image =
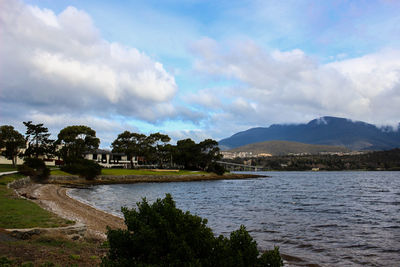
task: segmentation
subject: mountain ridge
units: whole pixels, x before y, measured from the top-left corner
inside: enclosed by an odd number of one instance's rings
[[[400,147],[400,132],[399,128],[389,132],[388,127],[379,128],[375,125],[360,121],[355,121],[344,118],[326,116],[312,120],[307,123],[297,124],[274,124],[268,127],[261,127],[251,128],[245,131],[239,132],[228,138],[223,139],[218,142],[222,150],[227,150],[249,144],[274,140],[300,142],[301,143],[323,145],[344,146],[351,150],[385,150]]]

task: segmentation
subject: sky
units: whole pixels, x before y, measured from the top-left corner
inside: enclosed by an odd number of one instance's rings
[[[240,131],[255,127],[266,127],[272,124],[301,123],[323,116],[334,116],[364,121],[378,125],[399,125],[400,118],[400,1],[394,0],[240,0],[157,0],[135,1],[73,0],[0,0],[0,125],[12,125],[21,132],[25,132],[23,121],[43,123],[55,137],[62,128],[72,125],[86,125],[94,129],[101,140],[101,147],[107,148],[116,137],[125,130],[147,134],[158,132],[167,134],[175,141],[187,138],[199,141],[209,138],[220,140]]]

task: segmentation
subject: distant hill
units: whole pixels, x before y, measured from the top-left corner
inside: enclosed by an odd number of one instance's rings
[[[323,117],[313,120],[306,124],[297,124],[279,125],[275,124],[265,128],[263,127],[254,128],[241,132],[237,133],[230,137],[219,141],[219,144],[222,150],[227,150],[254,143],[277,140],[300,142],[302,143],[323,145],[342,146],[346,147],[351,150],[386,150],[400,147],[400,129],[393,130],[387,127],[379,128],[374,125],[359,121],[353,121],[344,118],[330,117]]]
[[[264,142],[254,143],[243,146],[230,150],[232,152],[251,152],[254,154],[266,153],[275,156],[279,156],[283,155],[304,153],[313,154],[317,154],[323,152],[350,152],[346,147],[322,145],[318,145],[306,144],[297,142],[283,141],[266,141]]]

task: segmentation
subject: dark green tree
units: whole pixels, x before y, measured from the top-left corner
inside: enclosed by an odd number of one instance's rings
[[[78,125],[80,126],[69,126],[61,130],[58,136],[57,144],[62,146],[60,150],[61,157],[67,162],[72,162],[83,158],[85,153],[97,149],[99,145],[100,141],[96,136],[96,132],[88,126]]]
[[[33,124],[31,120],[27,122],[23,122],[27,129],[25,135],[26,133],[26,138],[28,145],[27,149],[25,151],[25,156],[30,157],[34,156],[36,159],[40,156],[50,156],[54,154],[53,148],[53,144],[54,140],[50,140],[49,138],[51,134],[48,132],[48,128],[44,127],[42,123],[38,124]]]
[[[170,149],[166,146],[168,142],[170,142],[171,138],[167,135],[159,133],[151,133],[146,139],[147,144],[148,148],[146,155],[146,159],[147,158],[153,162],[157,162],[162,168],[163,164],[170,155],[169,156]]]
[[[4,125],[0,127],[0,149],[5,149],[2,151],[2,155],[6,157],[7,159],[12,160],[13,167],[14,166],[16,165],[17,156],[20,155],[20,149],[26,148],[26,144],[24,136],[16,130],[15,130],[13,126],[8,125]]]
[[[39,158],[34,158],[26,157],[24,158],[24,162],[22,165],[18,166],[18,172],[22,174],[28,176],[34,181],[38,182],[42,182],[47,179],[50,174],[50,169],[46,166],[44,161],[43,160]]]
[[[218,146],[218,142],[214,140],[210,139],[206,139],[198,144],[199,146],[201,155],[200,156],[200,166],[203,170],[207,170],[213,162],[221,159],[222,155],[220,154],[220,150]]]
[[[186,169],[190,170],[194,170],[199,169],[200,153],[200,148],[193,140],[189,139],[185,139],[183,140],[179,140],[177,143],[174,155],[174,159],[177,164],[182,166]]]
[[[173,163],[173,155],[176,148],[176,147],[170,144],[166,144],[164,145],[159,147],[158,150],[158,156],[160,167],[162,168],[166,165],[172,167]]]
[[[193,140],[189,139],[185,139],[183,140],[179,140],[174,150],[173,156],[175,163],[182,166],[186,169],[197,170],[203,170],[220,174],[224,174],[224,169],[214,161],[221,159],[220,150],[216,141],[211,139],[207,139],[197,144]]]
[[[111,145],[113,152],[122,153],[126,154],[131,164],[131,168],[134,167],[132,158],[135,156],[139,156],[144,157],[147,150],[146,135],[137,133],[133,133],[128,131],[124,131],[124,132],[118,135],[117,139],[115,139]]]

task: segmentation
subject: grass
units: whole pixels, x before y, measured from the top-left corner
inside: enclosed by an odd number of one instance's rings
[[[206,172],[196,171],[178,170],[180,171],[156,171],[152,170],[134,169],[102,169],[102,171],[101,175],[110,175],[114,176],[129,175],[172,175],[170,176],[177,175],[182,175],[201,174],[207,174]],[[60,170],[51,170],[51,175],[58,175],[62,176],[65,175],[72,175],[70,174]]]
[[[17,169],[17,168],[10,164],[0,164],[0,172],[16,171]]]
[[[0,242],[0,266],[40,266],[44,267],[69,266],[99,266],[101,261],[101,257],[107,251],[100,247],[100,242],[96,241],[90,242],[84,239],[79,241],[72,241],[59,234],[45,234],[40,236],[35,236],[28,240],[23,240]]]
[[[116,176],[121,175],[181,175],[202,174],[206,174],[206,172],[188,171],[184,170],[174,171],[159,171],[151,170],[131,169],[102,169],[102,175],[112,175]]]
[[[74,222],[72,222],[61,218],[41,208],[36,204],[28,200],[17,197],[12,189],[7,188],[6,184],[17,179],[23,178],[24,176],[17,174],[0,177],[0,228],[25,228],[42,227],[44,228],[65,226]]]
[[[54,175],[58,175],[63,176],[72,175],[72,174],[62,171],[58,169],[54,170],[51,170],[51,173],[49,174]]]

